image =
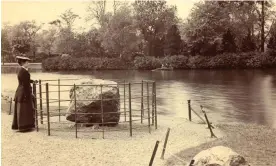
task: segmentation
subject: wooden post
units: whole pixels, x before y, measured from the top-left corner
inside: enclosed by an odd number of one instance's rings
[[[41,124],[43,124],[43,111],[42,108],[43,110],[42,105],[42,89],[41,80],[39,80],[39,91],[40,105],[40,112]]]
[[[37,106],[37,100],[36,87],[36,83],[33,83],[33,87],[34,101],[35,116],[36,129],[38,132],[38,121]]]
[[[210,124],[206,113],[203,109],[203,107],[201,104],[201,109],[204,114],[206,121],[208,125],[209,131],[210,129],[211,137],[212,138],[214,138],[212,137],[217,138],[214,133],[213,133],[211,124]]]
[[[103,104],[103,98],[102,87],[104,86],[100,85],[101,89],[101,113],[102,127],[102,136],[104,140],[104,117]]]
[[[147,85],[147,102],[148,116],[148,123],[149,133],[151,133],[151,127],[150,124],[151,126],[150,122],[151,124],[150,119],[150,112],[149,99],[149,88],[148,81],[146,85]]]
[[[157,97],[156,86],[156,82],[154,82],[154,92],[155,92],[154,96],[154,100],[155,110],[154,109],[155,113],[155,129],[157,129]]]
[[[48,127],[47,125],[48,131],[48,136],[50,136],[50,120],[49,105],[49,87],[47,82],[46,85],[46,103],[47,117],[47,121]]]
[[[143,89],[144,86],[143,81],[142,79],[141,86],[141,125],[143,123],[144,111],[144,103],[143,98],[144,100],[144,93],[143,95],[144,87]]]
[[[10,98],[10,106],[9,115],[11,115],[12,109],[12,98]]]
[[[124,79],[124,117],[126,122],[126,85],[125,87],[126,83]]]
[[[193,120],[192,119],[191,114],[191,100],[188,100],[188,111],[189,121]]]
[[[164,144],[163,147],[162,156],[161,154],[161,159],[164,159],[164,156],[165,152],[168,139],[170,131],[170,128],[168,128],[167,131]]]
[[[153,164],[154,159],[158,148],[159,142],[160,141],[156,141],[156,143],[153,151],[149,165],[150,166],[154,165]]]
[[[195,161],[196,160],[191,160],[191,161],[189,165],[189,166],[193,166],[193,165]]]
[[[77,123],[77,109],[76,104],[77,106],[76,92],[76,86],[74,83],[74,100],[75,114],[75,137],[77,138],[78,137],[77,132],[78,128]]]
[[[59,117],[59,123],[60,121],[60,117],[61,119],[60,112],[61,108],[60,107],[60,79],[58,79],[58,103]]]
[[[152,104],[151,102],[152,106],[152,125],[154,125],[154,123],[155,119],[154,121],[155,117],[154,104],[154,83],[152,83],[152,95],[151,93],[152,97]]]
[[[130,131],[130,135],[132,138],[132,117],[131,102],[131,83],[129,83],[129,119]]]

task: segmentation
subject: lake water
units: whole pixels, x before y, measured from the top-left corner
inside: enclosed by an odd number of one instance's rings
[[[276,69],[264,70],[187,70],[165,71],[114,71],[98,71],[76,72],[45,72],[38,69],[30,71],[33,79],[42,79],[83,78],[118,79],[129,81],[154,80],[157,84],[157,102],[158,112],[169,117],[180,117],[187,118],[187,100],[191,99],[193,108],[200,113],[200,105],[203,105],[209,117],[213,123],[255,123],[265,125],[276,128]],[[16,72],[12,69],[2,67],[2,92],[8,94],[13,94],[17,86]],[[62,96],[69,98],[68,91]],[[71,84],[70,80],[61,83],[64,84]],[[50,94],[50,97],[56,97],[56,94]],[[138,89],[134,93],[140,93]],[[193,118],[197,119],[194,114]]]

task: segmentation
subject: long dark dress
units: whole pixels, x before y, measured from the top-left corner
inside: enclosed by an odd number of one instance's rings
[[[14,99],[15,103],[13,121],[12,125],[12,129],[15,130],[23,131],[31,129],[35,127],[35,115],[34,117],[35,110],[34,112],[33,98],[31,84],[33,82],[30,78],[30,74],[27,70],[22,67],[19,71],[17,76],[18,78],[18,82],[19,84],[16,91]]]

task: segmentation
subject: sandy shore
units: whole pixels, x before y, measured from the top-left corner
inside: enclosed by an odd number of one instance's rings
[[[157,131],[152,126],[152,132],[150,135],[147,127],[138,130],[134,129],[133,132],[133,137],[129,137],[129,130],[119,131],[111,131],[105,133],[105,139],[102,139],[102,133],[98,133],[98,135],[92,132],[86,132],[86,137],[80,134],[78,140],[74,136],[74,129],[68,130],[68,132],[52,132],[52,136],[47,136],[47,132],[44,126],[40,126],[41,128],[39,132],[34,131],[29,133],[19,133],[11,130],[12,116],[7,114],[7,111],[3,110],[9,107],[2,101],[2,164],[12,166],[24,165],[28,166],[35,165],[59,166],[63,165],[70,166],[81,165],[85,166],[89,165],[94,166],[102,165],[106,166],[123,165],[141,166],[148,165],[156,141],[159,140],[160,142],[154,163],[154,165],[165,165],[168,158],[181,150],[197,146],[204,143],[215,140],[210,138],[210,134],[205,125],[188,122],[187,119],[182,118],[168,117],[160,115],[158,121],[159,125]],[[160,159],[163,142],[168,126],[171,130],[164,161]],[[222,133],[217,129],[213,130],[217,136],[221,137]]]

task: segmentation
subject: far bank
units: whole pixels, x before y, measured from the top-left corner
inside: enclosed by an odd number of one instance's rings
[[[162,65],[171,67],[174,69],[257,69],[272,68],[276,68],[276,57],[265,53],[253,52],[248,53],[232,54],[222,54],[214,56],[191,56],[177,55],[173,56],[159,57],[139,56],[129,60],[125,60],[120,58],[106,58],[84,57],[56,57],[45,59],[42,63],[42,68],[46,71],[55,71],[94,70],[151,70],[162,67]]]

